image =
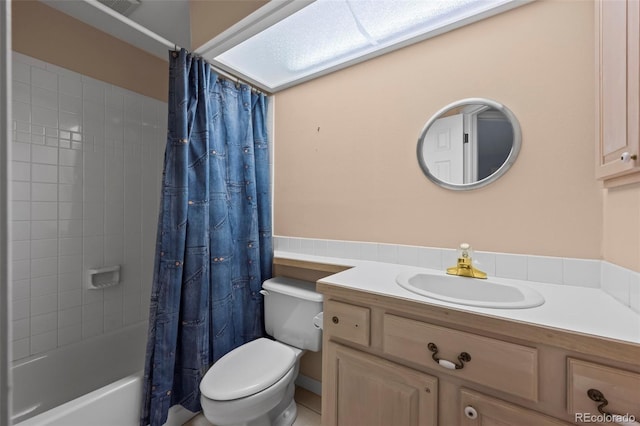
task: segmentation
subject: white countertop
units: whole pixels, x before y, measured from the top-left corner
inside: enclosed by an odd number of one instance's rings
[[[321,279],[323,283],[385,296],[408,300],[501,318],[524,322],[633,343],[640,344],[640,315],[600,289],[489,277],[497,283],[523,285],[537,290],[545,299],[545,303],[538,307],[522,309],[506,309],[484,308],[450,303],[415,294],[397,285],[395,279],[397,275],[403,272],[420,272],[444,274],[444,271],[397,264],[309,255],[280,251],[276,251],[274,255],[279,258],[309,261],[320,263],[347,266],[352,268]]]

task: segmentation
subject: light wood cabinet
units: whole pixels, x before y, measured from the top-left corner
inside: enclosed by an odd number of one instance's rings
[[[640,181],[640,0],[601,0],[596,2],[596,28],[597,32],[596,53],[596,176],[603,180],[606,188]]]
[[[373,294],[326,284],[319,280],[317,290],[324,294],[322,421],[324,426],[381,425],[488,425],[557,426],[583,423],[578,416],[598,415],[598,405],[587,397],[588,388],[597,388],[608,398],[610,409],[617,414],[640,415],[638,403],[640,399],[640,345],[606,339],[407,300]],[[431,344],[437,345],[437,354]]]
[[[600,414],[598,410],[599,405],[605,413],[623,416],[633,416],[636,420],[640,420],[640,374],[599,364],[572,358],[568,358],[567,369],[567,397],[569,413],[575,416],[584,413]],[[595,424],[607,424],[605,422]]]
[[[369,346],[370,338],[370,309],[334,301],[324,307],[324,316],[329,319],[324,327],[326,331],[331,334],[334,338],[343,339],[356,344],[364,346]]]
[[[538,399],[538,364],[537,349],[480,336],[401,317],[396,315],[385,314],[383,320],[383,353],[426,367],[440,366],[433,358],[434,350],[438,351],[436,357],[450,367],[447,361],[459,364],[462,368],[451,370],[443,368],[441,373],[454,375],[459,378],[478,383],[534,401]],[[465,352],[469,360],[463,363],[457,359]]]
[[[514,425],[523,426],[568,426],[569,423],[555,419],[546,415],[514,405],[498,399],[492,398],[470,390],[464,389],[461,392],[460,409],[464,414],[460,423],[463,426],[510,426]]]
[[[437,426],[437,412],[438,380],[434,377],[332,342],[323,349],[328,361],[323,367],[330,376],[334,392],[322,397],[327,399],[322,403],[328,407],[323,413],[323,424],[341,426]]]

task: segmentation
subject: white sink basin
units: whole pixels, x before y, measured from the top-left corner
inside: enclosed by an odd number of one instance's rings
[[[529,287],[510,284],[498,283],[490,280],[425,273],[402,273],[396,277],[396,282],[402,287],[414,293],[431,298],[457,304],[491,308],[514,309],[530,308],[542,305],[545,301],[542,295]]]

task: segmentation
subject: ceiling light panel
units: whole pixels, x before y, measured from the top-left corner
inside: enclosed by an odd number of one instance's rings
[[[526,3],[526,1],[500,0],[317,0],[309,5],[215,57],[213,61],[273,92],[324,73],[358,62],[399,47],[460,26]]]

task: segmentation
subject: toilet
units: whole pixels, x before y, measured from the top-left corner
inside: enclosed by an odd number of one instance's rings
[[[265,322],[266,333],[276,339],[260,338],[247,343],[231,351],[218,360],[206,373],[200,384],[202,411],[207,420],[216,426],[291,426],[297,415],[296,403],[293,399],[300,358],[306,350],[319,351],[322,346],[322,295],[316,292],[314,283],[283,277],[277,277],[264,281],[261,292],[264,296]]]

